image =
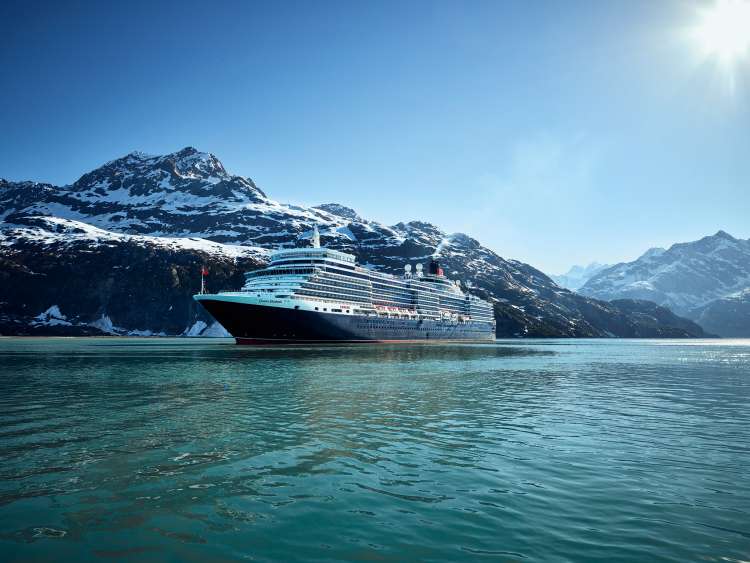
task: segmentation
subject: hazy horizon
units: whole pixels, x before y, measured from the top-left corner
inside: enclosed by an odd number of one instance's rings
[[[189,145],[216,155],[231,173],[250,177],[275,200],[305,205],[335,202],[354,208],[363,216],[387,224],[412,220],[427,220],[450,232],[465,232],[502,256],[522,260],[550,274],[564,273],[574,264],[629,262],[653,247],[694,240],[724,230],[738,238],[750,238],[748,91],[746,45],[731,61],[700,49],[689,31],[700,23],[701,12],[715,2],[667,0],[659,3],[615,1],[593,6],[583,2],[493,3],[413,2],[352,5],[345,3],[263,5],[225,2],[210,6],[194,2],[115,5],[88,3],[5,2],[0,8],[0,27],[6,40],[0,56],[6,76],[0,95],[0,178],[69,184],[86,172],[134,150],[163,155]]]

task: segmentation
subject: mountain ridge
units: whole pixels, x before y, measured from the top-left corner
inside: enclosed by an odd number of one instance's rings
[[[750,320],[745,309],[739,308],[732,310],[732,304],[739,302],[731,297],[741,294],[750,287],[750,240],[736,238],[723,230],[694,241],[675,243],[667,249],[654,252],[653,248],[634,261],[615,265],[593,276],[579,289],[580,293],[595,298],[609,300],[621,298],[647,299],[669,308],[678,314],[705,323],[712,332],[729,336],[750,336]],[[722,323],[729,327],[727,332],[722,329]]]
[[[17,322],[35,318],[53,306],[82,323],[94,323],[105,315],[121,329],[173,334],[182,333],[198,322],[210,321],[191,308],[189,285],[196,291],[198,263],[215,264],[224,281],[232,280],[236,289],[242,282],[242,269],[260,267],[268,250],[296,244],[310,236],[313,226],[318,226],[323,244],[354,254],[362,265],[400,274],[406,262],[439,256],[449,276],[464,280],[465,288],[493,302],[500,336],[703,336],[699,326],[685,324],[680,320],[645,321],[643,315],[653,314],[651,307],[636,303],[628,306],[644,310],[637,314],[627,308],[580,296],[556,285],[546,274],[522,262],[503,258],[463,232],[450,234],[426,221],[409,221],[390,226],[362,218],[355,210],[334,202],[308,208],[276,202],[247,177],[231,175],[214,155],[190,147],[162,156],[131,153],[86,173],[71,185],[59,187],[49,184],[0,182],[0,214],[3,234],[0,255],[20,272],[26,269],[65,278],[78,260],[89,265],[92,282],[100,285],[98,302],[81,304],[74,296],[65,296],[72,303],[59,303],[44,284],[34,283],[36,294],[20,292],[17,303],[0,304],[0,312]],[[109,295],[105,287],[121,287],[85,257],[92,248],[103,263],[116,265],[134,285],[145,283],[127,265],[126,257],[152,263],[147,269],[154,272],[154,265],[179,272],[177,286],[157,273],[167,286],[160,288],[174,307],[161,320],[145,312],[124,314],[115,299],[134,299],[122,288]],[[209,247],[195,248],[184,245],[161,246],[136,237],[158,237],[183,240],[204,239],[214,244],[235,245],[257,249],[254,256],[230,256]],[[83,224],[101,230],[95,236],[106,243],[96,245],[84,237],[71,244],[60,238],[76,230],[87,231]],[[22,284],[30,281],[19,273],[12,283]],[[155,300],[159,290],[154,286],[148,299]]]

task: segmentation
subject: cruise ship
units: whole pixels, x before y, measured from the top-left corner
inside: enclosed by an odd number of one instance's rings
[[[407,263],[403,276],[396,276],[358,266],[353,255],[320,246],[319,232],[315,227],[311,246],[278,250],[271,255],[270,263],[266,268],[245,273],[245,285],[238,291],[227,291],[211,294],[202,292],[194,297],[235,339],[238,344],[359,342],[491,341],[495,339],[495,321],[491,304],[475,296],[463,292],[458,283],[447,278],[436,260],[431,260],[426,272],[420,263],[413,268]]]

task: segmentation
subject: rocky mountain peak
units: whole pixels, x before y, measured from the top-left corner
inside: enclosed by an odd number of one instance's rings
[[[187,147],[165,155],[151,155],[136,151],[111,161],[84,175],[71,185],[63,186],[23,183],[0,184],[0,218],[15,220],[24,215],[54,215],[70,219],[82,219],[100,228],[124,233],[190,236],[212,236],[221,242],[230,241],[235,242],[246,241],[255,229],[245,226],[254,217],[281,206],[270,201],[251,179],[231,175],[213,154],[199,151],[193,147]]]
[[[727,240],[733,242],[737,240],[731,235],[725,231],[723,230],[718,230],[713,236],[713,238],[722,239]]]
[[[191,206],[190,197],[196,206],[209,204],[204,198],[213,198],[217,201],[252,202],[265,200],[266,196],[250,179],[229,174],[215,155],[199,151],[193,147],[186,147],[178,151],[159,156],[136,151],[114,160],[84,175],[67,189],[79,199],[87,200],[105,198],[129,204],[149,198],[149,203],[153,205],[168,199],[180,198],[180,205]]]
[[[77,190],[87,189],[93,187],[108,187],[121,185],[122,181],[137,177],[141,180],[145,178],[153,178],[162,181],[167,177],[176,180],[193,180],[204,181],[214,184],[231,178],[220,161],[212,154],[199,151],[192,147],[185,147],[179,151],[161,156],[150,155],[139,151],[132,152],[122,157],[109,162],[83,176],[71,186]]]
[[[230,177],[223,165],[216,156],[210,153],[201,152],[192,147],[186,147],[179,151],[165,156],[164,159],[168,162],[173,163],[175,173],[181,177],[210,179],[213,178],[220,178],[225,179]]]
[[[445,234],[439,227],[431,223],[418,220],[413,220],[405,223],[403,222],[398,223],[395,227],[407,233],[414,234],[420,234],[428,236],[444,236]]]
[[[361,220],[361,218],[355,210],[340,204],[334,203],[326,203],[313,207],[313,209],[318,209],[337,216],[354,221]]]
[[[639,259],[644,259],[657,258],[666,252],[666,249],[659,247],[653,247],[644,252]]]

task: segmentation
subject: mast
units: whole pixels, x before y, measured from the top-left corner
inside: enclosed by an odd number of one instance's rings
[[[320,248],[320,237],[317,225],[315,225],[314,228],[312,238],[312,247],[315,248]]]
[[[208,270],[204,264],[201,268],[201,285],[200,294],[202,295],[206,293],[205,286],[205,279],[208,274]]]

